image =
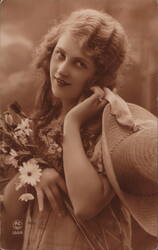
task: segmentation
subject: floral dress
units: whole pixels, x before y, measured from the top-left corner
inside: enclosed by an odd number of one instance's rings
[[[39,213],[36,199],[28,211],[26,223],[23,250],[71,250],[69,249],[78,250],[88,250],[92,249],[99,250],[124,250],[128,249],[128,242],[126,242],[119,222],[118,217],[123,219],[126,212],[120,209],[115,210],[116,206],[118,209],[120,205],[118,198],[114,198],[112,204],[108,205],[100,214],[86,223],[79,220],[74,216],[73,211],[68,202],[66,202],[66,207],[65,215],[61,217],[56,216],[48,203],[45,204],[45,208],[43,212]],[[43,153],[47,153],[47,159],[60,174],[64,176],[62,157],[62,125],[59,124],[53,128],[51,122],[49,125],[39,131],[39,139],[42,146],[43,143]],[[102,175],[106,178],[106,174],[104,171],[101,155],[101,144],[100,127],[94,127],[90,129],[85,128],[81,130],[81,136],[84,148],[87,156],[98,173]],[[125,226],[127,223],[127,235],[129,230],[127,221],[125,221]]]
[[[113,250],[148,250],[152,247],[148,247],[153,239],[143,231],[130,214],[116,194],[112,200],[97,216],[86,222],[81,221],[75,217],[71,206],[67,197],[64,197],[66,207],[64,216],[60,217],[55,215],[49,204],[45,201],[43,213],[39,212],[38,203],[36,197],[28,196],[21,196],[22,201],[29,200],[28,208],[26,216],[24,238],[22,250]],[[21,171],[21,181],[18,187],[26,184],[26,180],[32,185],[36,187],[36,184],[40,179],[42,168],[53,167],[64,177],[64,173],[62,157],[62,124],[58,123],[54,128],[52,123],[45,127],[39,130],[38,141],[38,145],[34,140],[34,136],[30,121],[17,105],[14,105],[14,111],[20,115],[20,117],[13,117],[7,112],[0,116],[0,196],[0,200],[3,204],[3,189],[9,181],[16,173]],[[102,150],[101,122],[96,119],[96,123],[88,125],[81,129],[81,136],[85,152],[91,163],[98,173],[106,179],[105,164],[103,167]],[[18,247],[19,237],[16,246],[2,247],[3,248],[15,250],[22,249]],[[35,174],[35,178],[30,177],[31,170]]]
[[[29,196],[30,201],[28,207],[25,224],[25,229],[23,246],[23,250],[88,250],[92,249],[97,250],[129,250],[131,239],[131,219],[129,213],[122,205],[118,198],[115,196],[110,204],[105,207],[96,217],[86,222],[81,221],[75,217],[73,210],[67,198],[65,198],[66,207],[64,216],[60,217],[56,216],[48,203],[44,203],[44,212],[39,212],[38,203],[36,197],[32,202],[32,197]],[[0,126],[1,144],[0,152],[1,158],[1,177],[0,184],[5,186],[8,181],[17,173],[18,166],[20,165],[19,171],[21,171],[21,182],[18,186],[18,189],[28,179],[32,185],[36,184],[39,180],[41,173],[41,169],[47,167],[54,167],[64,178],[64,173],[62,155],[62,135],[63,127],[60,123],[53,127],[52,123],[39,130],[38,138],[39,144],[35,145],[30,121],[17,105],[13,108],[22,118],[18,118],[16,123],[14,117],[7,113],[2,117]],[[106,174],[103,166],[101,140],[101,122],[97,121],[81,129],[81,137],[86,154],[96,171],[106,179]],[[29,178],[31,171],[36,174],[34,179]],[[25,201],[26,197],[21,199]]]

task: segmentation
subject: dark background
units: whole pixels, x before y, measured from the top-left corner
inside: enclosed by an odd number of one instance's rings
[[[9,103],[17,99],[28,113],[32,110],[35,94],[39,86],[32,78],[32,73],[29,66],[32,59],[32,53],[35,47],[39,44],[42,37],[47,31],[52,24],[55,18],[59,19],[63,14],[66,15],[72,11],[81,8],[92,8],[106,11],[120,21],[128,34],[131,45],[131,59],[129,67],[124,73],[119,82],[119,93],[126,101],[135,103],[144,107],[156,114],[157,85],[157,67],[158,49],[157,45],[158,41],[158,31],[157,33],[158,21],[157,15],[158,9],[158,0],[4,0],[0,7],[0,96],[0,106],[3,111]]]

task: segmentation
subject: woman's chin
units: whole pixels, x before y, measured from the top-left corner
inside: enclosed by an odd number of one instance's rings
[[[62,98],[61,94],[54,92],[53,91],[53,96],[60,99]]]
[[[53,96],[55,96],[55,97],[60,99],[63,98],[64,98],[65,94],[62,92],[55,89],[52,89]]]
[[[74,100],[78,99],[73,97],[75,96],[71,96],[65,93],[63,92],[65,91],[60,91],[54,90],[52,89],[53,96],[60,99],[61,101],[65,101],[72,102],[70,101],[74,102]]]

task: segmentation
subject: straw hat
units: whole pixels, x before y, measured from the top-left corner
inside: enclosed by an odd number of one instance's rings
[[[103,113],[102,126],[102,148],[104,165],[107,176],[115,192],[126,207],[127,207],[131,214],[143,229],[148,233],[154,236],[158,236],[158,182],[157,157],[158,135],[158,125],[156,117],[146,110],[134,104],[126,104],[119,96],[115,95],[108,90],[108,94],[106,91],[107,99],[110,104],[106,105]]]

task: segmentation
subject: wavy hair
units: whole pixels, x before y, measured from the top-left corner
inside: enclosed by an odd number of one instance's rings
[[[36,69],[40,69],[44,77],[42,86],[38,93],[35,105],[35,111],[34,116],[36,120],[41,119],[46,120],[46,117],[52,117],[52,114],[57,115],[61,107],[61,105],[57,98],[53,97],[51,89],[50,76],[49,68],[51,56],[56,45],[61,35],[66,31],[70,31],[74,37],[80,39],[84,37],[82,46],[85,52],[92,57],[96,66],[96,72],[95,81],[92,83],[98,85],[101,87],[107,87],[111,89],[115,87],[116,83],[116,79],[119,69],[121,65],[125,60],[128,44],[127,38],[123,28],[118,21],[108,14],[100,11],[89,9],[83,9],[85,10],[74,11],[67,19],[63,20],[58,24],[53,26],[46,35],[40,45],[37,49],[35,55],[33,63]]]

